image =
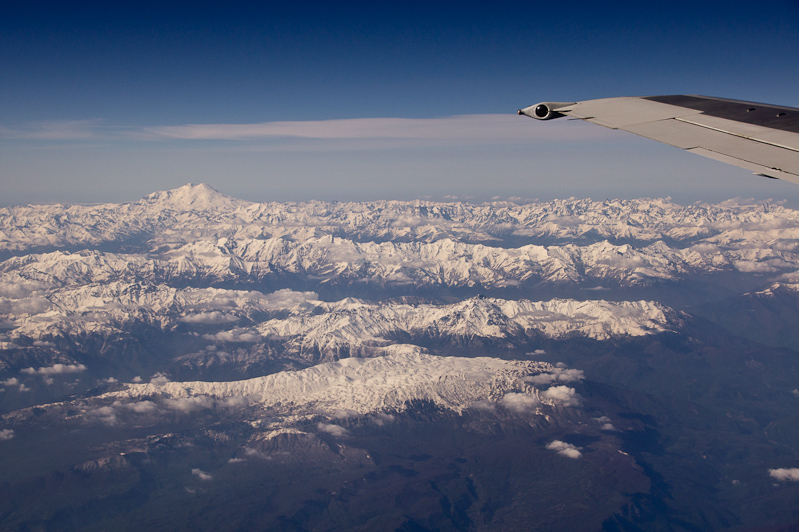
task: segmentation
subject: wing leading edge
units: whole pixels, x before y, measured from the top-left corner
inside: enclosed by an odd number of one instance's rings
[[[520,110],[517,112],[543,121],[564,116],[579,119],[610,128],[623,130],[713,159],[750,170],[759,175],[787,180],[799,184],[799,109],[749,102],[694,95],[673,95],[675,96],[624,97],[590,100],[579,102],[543,102]]]

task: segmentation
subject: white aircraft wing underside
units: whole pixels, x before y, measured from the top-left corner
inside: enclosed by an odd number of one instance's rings
[[[799,183],[799,109],[701,96],[678,95],[674,96],[632,97],[611,98],[576,102],[542,103],[520,110],[519,113],[543,120],[567,116],[583,120],[607,127],[626,131],[707,157],[750,170],[758,174]]]

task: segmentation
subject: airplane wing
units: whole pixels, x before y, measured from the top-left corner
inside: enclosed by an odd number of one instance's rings
[[[694,95],[672,95],[666,96],[608,98],[578,102],[543,102],[520,110],[517,112],[543,121],[564,116],[583,120],[610,128],[623,130],[713,159],[750,170],[757,174],[799,183],[799,109],[788,107]]]

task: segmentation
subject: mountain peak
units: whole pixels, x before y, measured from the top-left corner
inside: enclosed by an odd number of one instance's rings
[[[210,209],[217,210],[234,208],[242,201],[223,194],[207,184],[202,183],[198,184],[189,183],[178,188],[165,191],[155,192],[144,197],[142,201],[146,203],[157,203],[176,210]]]

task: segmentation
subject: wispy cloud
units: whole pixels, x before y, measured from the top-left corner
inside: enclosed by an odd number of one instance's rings
[[[603,430],[612,431],[616,430],[612,423],[610,418],[606,416],[602,416],[600,417],[592,418],[596,421],[602,424],[601,429]]]
[[[213,479],[212,475],[201,470],[197,468],[193,468],[195,469],[192,469],[192,474],[196,476],[201,480],[205,481],[209,481]]]
[[[24,299],[8,299],[4,297],[0,297],[0,313],[7,314],[38,314],[47,310],[51,307],[51,303],[43,297],[28,297]],[[0,293],[4,293],[1,288]]]
[[[528,137],[536,128],[534,122],[511,115],[490,114],[486,115],[464,115],[447,117],[414,119],[402,118],[364,118],[315,121],[290,121],[247,124],[197,124],[146,128],[141,131],[156,138],[199,140],[238,140],[281,137],[293,137],[311,139],[399,139],[481,141],[490,139],[507,140],[521,136]],[[549,130],[548,137],[556,131]]]
[[[221,331],[213,335],[209,334],[203,335],[203,338],[207,340],[224,342],[245,343],[253,343],[261,340],[261,337],[256,330],[254,332],[249,329],[243,328],[236,328],[229,331]]]
[[[197,324],[220,324],[233,322],[238,319],[235,315],[224,313],[217,311],[210,312],[202,312],[195,314],[193,314],[178,318],[178,321],[186,323]]]
[[[600,128],[580,127],[566,121],[545,124],[512,114],[476,114],[429,118],[401,118],[387,117],[338,119],[311,121],[283,121],[237,124],[191,124],[139,127],[108,126],[97,120],[90,120],[34,123],[23,127],[0,127],[0,139],[52,141],[180,141],[234,141],[251,143],[274,140],[369,141],[381,142],[381,146],[391,140],[392,144],[439,143],[459,145],[492,144],[567,139],[595,139],[608,137],[609,133]]]
[[[319,431],[327,433],[337,437],[342,437],[348,435],[347,429],[341,426],[333,424],[318,423],[317,427]]]
[[[524,378],[525,381],[535,385],[544,385],[556,382],[572,382],[584,379],[584,373],[582,370],[572,369],[567,369],[559,367],[554,367],[550,373],[541,373],[541,374]]]
[[[97,421],[103,424],[110,426],[116,425],[118,420],[117,415],[117,411],[114,406],[105,406],[87,411],[85,415],[87,420],[92,421]]]
[[[120,405],[136,413],[145,414],[153,413],[158,411],[156,404],[151,401],[147,400],[142,401],[134,402]]]
[[[206,396],[193,396],[195,397],[175,398],[176,399],[168,398],[163,400],[163,405],[170,409],[189,414],[198,412],[202,410],[208,409],[213,407],[215,403],[213,398]]]
[[[88,140],[104,136],[100,120],[75,120],[73,121],[58,121],[38,122],[22,127],[11,128],[0,126],[0,138],[25,140],[60,141]],[[117,127],[105,130],[105,134],[111,133],[115,134]]]

